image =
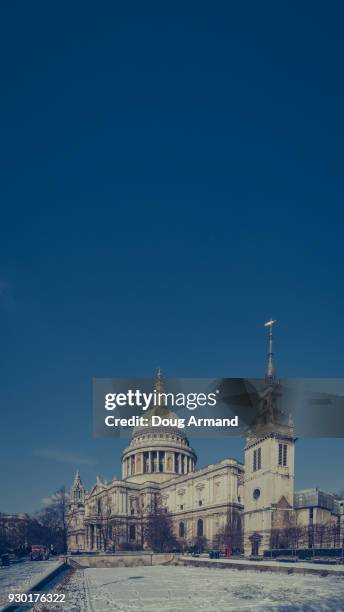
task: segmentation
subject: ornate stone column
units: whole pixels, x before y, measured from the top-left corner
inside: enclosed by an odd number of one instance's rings
[[[100,541],[99,526],[97,523],[95,526],[95,541],[96,549],[99,550],[100,546]]]
[[[148,468],[149,473],[151,473],[153,471],[152,468],[152,451],[149,451]]]
[[[102,527],[100,523],[99,526],[99,547],[101,551],[103,548],[103,542],[102,531]]]

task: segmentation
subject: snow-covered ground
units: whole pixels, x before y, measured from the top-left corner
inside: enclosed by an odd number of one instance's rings
[[[241,570],[215,569],[167,566],[152,567],[91,569],[84,570],[89,609],[94,612],[112,611],[129,612],[193,612],[256,611],[272,611],[344,612],[344,579],[340,577],[321,577],[310,575],[289,575],[276,573]]]
[[[308,612],[344,612],[344,577],[323,577],[311,575],[289,575],[280,573],[173,566],[150,566],[131,568],[94,568],[68,571],[57,577],[43,592],[66,593],[66,600],[65,604],[53,604],[49,612],[207,612],[243,611],[252,612],[274,611],[285,612],[297,611]],[[36,604],[31,612],[46,612],[47,604]],[[32,572],[40,564],[35,563]]]
[[[0,567],[0,608],[9,603],[8,596],[9,593],[24,593],[30,586],[38,581],[40,577],[51,571],[61,563],[55,560],[49,560],[47,561],[26,561],[14,564],[7,567]]]
[[[82,570],[76,570],[67,570],[60,574],[42,590],[45,594],[49,593],[58,594],[66,594],[66,602],[60,603],[49,604],[49,612],[85,612],[90,610],[87,601],[85,583],[85,572]],[[22,610],[30,610],[30,612],[47,612],[47,603],[37,603],[33,606],[24,606]]]

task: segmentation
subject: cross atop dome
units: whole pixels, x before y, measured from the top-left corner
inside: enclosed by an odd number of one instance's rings
[[[162,379],[161,373],[161,369],[162,368],[158,367],[157,372],[156,379],[154,387],[154,391],[156,392],[157,399],[156,406],[159,407],[165,407],[166,405],[166,401],[164,396],[160,398],[160,394],[164,394],[164,385]]]
[[[160,393],[164,391],[163,386],[161,374],[161,369],[162,368],[158,367],[156,376],[155,389],[157,393]]]

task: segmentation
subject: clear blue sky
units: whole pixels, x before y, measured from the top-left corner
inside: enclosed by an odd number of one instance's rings
[[[265,369],[266,338],[262,323],[270,315],[280,320],[276,335],[276,360],[280,376],[343,376],[343,238],[343,25],[344,11],[341,2],[220,2],[46,3],[11,2],[1,8],[1,119],[0,398],[2,415],[0,437],[0,511],[30,511],[63,482],[69,486],[77,466],[89,487],[99,472],[108,478],[120,473],[120,452],[124,442],[93,439],[91,427],[91,381],[94,376],[152,376],[158,365],[166,376],[261,376]],[[297,455],[297,487],[318,485],[328,490],[343,488],[343,440],[299,440]],[[242,457],[242,439],[220,442],[196,441],[201,465],[229,456]]]

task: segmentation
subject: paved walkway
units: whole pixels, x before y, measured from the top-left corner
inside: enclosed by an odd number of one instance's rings
[[[40,561],[26,561],[19,563],[13,564],[8,567],[0,567],[0,610],[9,603],[8,597],[9,593],[25,593],[36,585],[40,580],[49,575],[61,565],[61,560],[56,560]]]

